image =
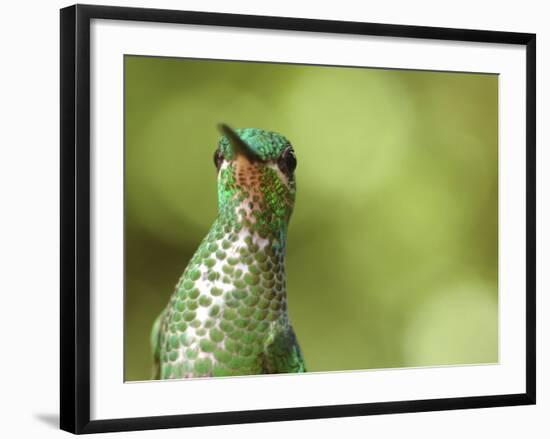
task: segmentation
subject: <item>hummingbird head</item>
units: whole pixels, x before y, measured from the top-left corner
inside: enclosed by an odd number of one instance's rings
[[[274,132],[252,128],[234,129],[222,123],[219,128],[223,135],[214,154],[214,161],[218,176],[218,205],[220,213],[239,225],[245,226],[256,231],[262,236],[277,234],[286,229],[294,204],[296,187],[294,173],[297,163],[293,148],[289,141],[283,136]]]

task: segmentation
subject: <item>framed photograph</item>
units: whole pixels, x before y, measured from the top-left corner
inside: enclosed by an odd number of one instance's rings
[[[535,34],[182,11],[75,5],[61,10],[61,429],[84,433],[535,404]]]

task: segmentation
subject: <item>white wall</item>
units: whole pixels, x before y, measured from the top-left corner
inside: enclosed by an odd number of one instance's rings
[[[51,437],[64,435],[55,428],[58,406],[58,211],[59,207],[58,188],[58,63],[58,9],[71,3],[56,0],[47,2],[41,1],[7,2],[3,3],[1,24],[0,107],[2,111],[0,129],[0,312],[0,378],[0,431],[4,437]],[[549,118],[549,87],[545,77],[550,77],[550,16],[542,1],[526,0],[518,2],[467,0],[450,2],[419,0],[375,2],[344,0],[326,2],[281,0],[266,2],[247,0],[139,1],[103,1],[99,4],[105,4],[317,18],[530,32],[537,32],[538,58],[538,234],[539,240],[538,325],[539,371],[549,370],[549,326],[542,317],[550,311],[548,300],[541,296],[550,288],[550,278],[548,274],[550,233],[543,225],[550,223],[550,175],[542,173],[550,164],[550,153],[539,146],[548,144],[548,128],[542,123]],[[550,413],[550,382],[544,372],[538,376],[539,405],[535,406],[308,421],[120,434],[116,436],[216,438],[220,436],[248,438],[290,436],[333,437],[339,435],[351,437],[466,438],[527,436],[533,438],[549,437],[550,427],[545,415]]]

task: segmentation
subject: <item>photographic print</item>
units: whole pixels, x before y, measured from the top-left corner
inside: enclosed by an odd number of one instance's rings
[[[494,364],[499,362],[498,305],[498,74],[411,70],[124,55],[124,298],[124,379],[130,381],[445,366]]]
[[[535,203],[536,35],[526,33],[203,12],[77,5],[61,9],[61,113],[60,427],[73,434],[358,416],[536,404]]]

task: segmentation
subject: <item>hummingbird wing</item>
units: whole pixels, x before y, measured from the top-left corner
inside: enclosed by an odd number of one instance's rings
[[[160,379],[160,349],[161,343],[160,339],[161,333],[161,327],[164,316],[164,310],[155,320],[152,327],[151,334],[151,339],[150,339],[153,358],[152,379],[156,380]]]
[[[266,373],[293,373],[306,372],[306,368],[302,353],[293,329],[290,325],[286,325],[275,330],[266,345],[264,353],[265,353],[264,362],[263,366]]]

